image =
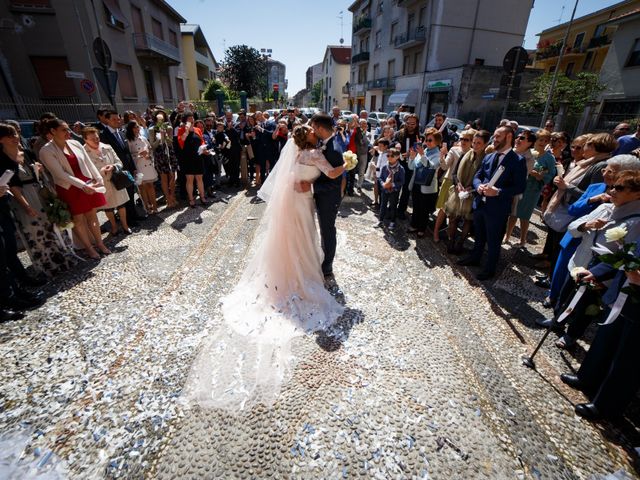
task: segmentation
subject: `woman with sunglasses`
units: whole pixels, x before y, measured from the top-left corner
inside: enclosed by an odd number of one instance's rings
[[[520,218],[520,239],[519,248],[525,248],[530,220],[534,209],[538,202],[543,187],[556,176],[556,162],[553,155],[542,147],[542,155],[538,149],[538,155],[535,159],[531,149],[536,144],[539,149],[542,144],[538,144],[537,135],[529,130],[524,130],[516,137],[514,150],[526,159],[528,175],[525,190],[520,199],[514,198],[514,208],[509,218],[504,242],[508,244],[516,223]],[[540,135],[543,143],[545,134],[549,139],[549,134],[546,130],[542,130]]]

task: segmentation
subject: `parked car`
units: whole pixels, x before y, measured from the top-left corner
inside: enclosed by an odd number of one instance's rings
[[[381,112],[370,112],[367,121],[370,127],[373,128],[377,128],[382,120],[386,120],[388,116],[387,113]]]
[[[533,126],[527,125],[519,125],[519,128],[517,129],[516,136],[519,134],[524,130],[529,130],[534,133],[534,134],[540,130],[541,130],[540,127]]]

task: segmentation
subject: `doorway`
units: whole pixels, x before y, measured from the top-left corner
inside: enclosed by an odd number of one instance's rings
[[[156,97],[154,87],[153,72],[149,69],[145,69],[144,72],[146,91],[149,103],[156,103]]]

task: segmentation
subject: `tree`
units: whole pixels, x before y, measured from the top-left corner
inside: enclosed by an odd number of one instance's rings
[[[229,100],[231,97],[228,87],[221,82],[222,81],[215,79],[211,79],[207,85],[202,95],[202,100],[213,101],[217,101],[216,92],[217,90],[221,90],[224,92],[225,96],[224,95],[225,100]]]
[[[230,91],[238,92],[243,90],[247,92],[248,96],[252,97],[263,91],[266,80],[266,62],[256,49],[245,45],[239,45],[230,47],[226,50],[222,73],[223,78],[229,86]]]
[[[314,84],[311,90],[311,102],[312,102],[314,106],[318,106],[320,104],[322,97],[323,84],[322,80],[320,80]]]
[[[574,78],[570,78],[563,74],[558,74],[555,88],[550,106],[551,111],[558,112],[561,102],[568,102],[568,113],[573,114],[581,114],[584,110],[588,102],[596,100],[598,94],[607,87],[599,81],[597,74],[586,72],[579,72]],[[532,81],[532,89],[529,92],[531,99],[526,102],[520,103],[520,107],[529,111],[543,111],[550,93],[553,73],[546,73]]]

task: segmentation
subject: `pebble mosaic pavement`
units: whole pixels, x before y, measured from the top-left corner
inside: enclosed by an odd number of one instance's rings
[[[252,193],[240,192],[205,209],[166,211],[147,221],[139,233],[110,242],[115,254],[54,281],[44,289],[52,298],[18,322],[0,323],[0,474],[13,470],[17,478],[47,474],[52,478],[222,478],[603,479],[616,471],[616,478],[636,478],[634,445],[640,444],[633,422],[591,424],[573,415],[573,403],[585,400],[560,382],[557,375],[579,365],[584,343],[573,356],[559,352],[550,340],[538,355],[538,372],[522,367],[520,357],[531,350],[543,331],[534,328],[534,320],[547,312],[539,305],[543,291],[531,285],[533,273],[522,253],[507,246],[503,254],[505,269],[495,281],[480,283],[445,254],[443,245],[405,235],[403,223],[394,234],[372,228],[375,218],[367,205],[371,192],[344,200],[337,223],[339,243],[335,271],[340,290],[337,296],[349,308],[332,337],[320,334],[303,337],[293,346],[298,364],[274,407],[259,406],[236,417],[221,411],[186,408],[179,394],[203,338],[221,323],[218,300],[233,287],[243,269],[264,204],[252,202]]]

